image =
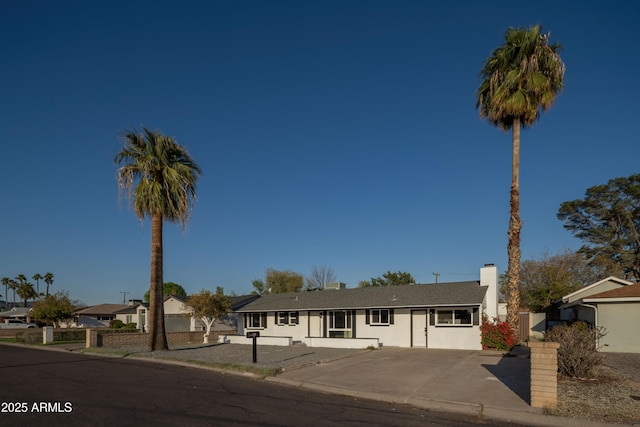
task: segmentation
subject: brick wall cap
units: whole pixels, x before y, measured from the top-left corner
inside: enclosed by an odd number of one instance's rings
[[[559,348],[560,344],[555,342],[538,342],[532,341],[530,342],[529,343],[529,347],[533,349],[534,348],[555,348],[555,349]]]

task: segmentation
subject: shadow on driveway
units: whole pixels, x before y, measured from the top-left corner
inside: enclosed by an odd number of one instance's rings
[[[528,348],[523,348],[517,347],[512,352],[505,356],[501,357],[497,364],[481,364],[494,377],[529,405],[531,401],[530,386],[530,352]]]

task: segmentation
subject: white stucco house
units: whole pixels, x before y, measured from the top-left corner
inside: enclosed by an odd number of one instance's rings
[[[600,339],[597,345],[600,352],[640,352],[640,284],[613,277],[609,277],[563,297],[560,307],[561,318],[566,321],[581,320],[595,326],[604,328],[606,335]]]
[[[165,295],[163,305],[165,320],[165,328],[166,332],[196,331],[201,330],[201,326],[198,321],[190,316],[192,309],[185,305],[186,297],[174,295]],[[131,300],[127,308],[120,310],[116,313],[116,319],[120,320],[126,324],[131,323],[136,323],[138,329],[144,332],[148,331],[149,323],[149,304],[140,300]]]
[[[285,345],[300,342],[312,347],[360,348],[386,346],[482,350],[480,327],[483,314],[491,318],[498,317],[498,269],[492,264],[486,264],[480,271],[480,281],[346,289],[340,288],[306,292],[267,294],[237,310],[239,315],[238,336],[220,337],[228,342],[252,342],[245,337],[247,332],[256,331],[260,333],[259,342],[263,344]]]

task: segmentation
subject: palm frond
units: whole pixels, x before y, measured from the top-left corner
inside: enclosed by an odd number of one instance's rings
[[[485,63],[479,75],[482,81],[476,92],[476,107],[481,118],[485,118],[492,124],[506,131],[510,130],[515,118],[518,118],[524,127],[530,126],[537,121],[541,113],[550,107],[563,86],[565,66],[559,55],[561,47],[560,43],[549,44],[550,35],[543,33],[541,26],[537,25],[526,29],[510,28],[505,32],[505,43],[495,49]]]
[[[124,194],[133,205],[136,214],[141,220],[159,213],[166,221],[179,222],[184,228],[190,216],[196,197],[196,183],[201,174],[201,170],[184,147],[180,146],[174,139],[143,127],[142,132],[128,131],[123,134],[124,145],[113,161],[119,166],[116,173],[121,196]]]

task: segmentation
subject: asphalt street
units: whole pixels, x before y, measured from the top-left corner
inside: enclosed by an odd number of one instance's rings
[[[4,345],[0,345],[0,426],[50,426],[54,425],[77,426],[139,426],[143,425],[166,426],[210,426],[214,425],[277,426],[307,425],[312,426],[347,425],[388,426],[422,426],[426,425],[455,426],[474,424],[514,426],[512,423],[492,422],[461,414],[441,413],[408,406],[316,392],[235,375],[211,372],[192,368],[126,359],[108,358]]]

